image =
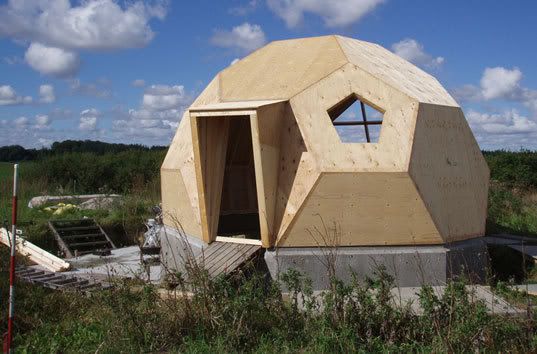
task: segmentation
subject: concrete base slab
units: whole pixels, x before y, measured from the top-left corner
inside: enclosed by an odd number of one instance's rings
[[[273,279],[278,279],[280,274],[291,269],[297,270],[309,277],[312,281],[314,290],[320,290],[329,288],[330,277],[328,270],[329,265],[334,268],[336,277],[344,281],[350,281],[353,274],[362,281],[368,278],[373,278],[381,265],[386,269],[387,273],[394,277],[395,286],[402,287],[411,287],[425,285],[444,285],[451,278],[458,276],[466,276],[472,282],[481,282],[485,280],[488,258],[486,244],[480,239],[473,239],[447,245],[427,246],[355,247],[323,248],[281,248],[265,252],[265,260]]]
[[[161,262],[166,272],[179,271],[184,272],[187,261],[195,259],[208,245],[196,237],[190,236],[171,227],[165,226],[161,230],[160,236],[161,250]]]
[[[112,249],[110,256],[100,256],[91,254],[69,259],[74,270],[64,273],[71,274],[81,277],[101,281],[108,281],[112,278],[116,277],[123,278],[134,278],[155,283],[160,282],[162,274],[162,268],[160,264],[151,265],[147,267],[142,264],[140,256],[140,248],[137,246],[124,247],[126,248]]]

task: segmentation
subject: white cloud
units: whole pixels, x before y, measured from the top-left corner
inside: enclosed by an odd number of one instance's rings
[[[146,89],[143,96],[142,107],[148,111],[161,111],[179,108],[180,107],[186,104],[189,99],[186,95],[184,90],[184,86],[178,85],[173,86],[163,85],[152,85]]]
[[[483,73],[480,82],[480,86],[468,84],[452,90],[454,97],[461,102],[467,102],[492,101],[496,99],[500,99],[516,103],[520,103],[529,109],[537,118],[537,90],[528,88],[521,85],[523,74],[520,69],[516,68],[510,69],[502,67],[495,67],[493,68],[486,68]]]
[[[142,47],[148,44],[155,35],[149,25],[150,20],[154,18],[163,19],[167,13],[168,0],[155,0],[149,4],[143,1],[128,1],[122,7],[118,1],[110,0],[79,1],[74,7],[69,0],[44,1],[36,0],[9,0],[7,4],[0,7],[0,37],[9,37],[21,43],[31,43],[25,55],[25,61],[34,69],[43,74],[64,77],[72,76],[78,71],[80,64],[78,50],[109,50]]]
[[[48,46],[77,50],[81,49],[98,50],[104,50],[139,47],[145,46],[155,36],[149,25],[149,21],[153,18],[163,19],[167,11],[167,1],[153,1],[151,5],[141,1],[129,1],[123,8],[118,1],[108,0],[82,1],[73,6],[70,1],[65,0],[51,1],[27,0],[11,0],[5,5],[0,7],[0,36],[10,37],[16,39],[42,43]]]
[[[483,98],[487,100],[512,96],[519,87],[519,83],[522,78],[522,73],[518,68],[508,69],[501,67],[496,67],[492,68],[486,68],[480,81]]]
[[[131,84],[134,87],[144,87],[145,85],[145,81],[141,79],[135,79],[137,80],[133,80]]]
[[[54,86],[47,84],[39,86],[39,98],[40,102],[45,103],[51,103],[55,102],[56,97],[55,96]]]
[[[288,27],[295,27],[302,23],[306,12],[320,16],[327,27],[337,27],[346,26],[358,21],[364,16],[375,9],[380,4],[385,0],[341,0],[337,1],[317,0],[268,0],[267,3],[270,9],[285,21]]]
[[[29,123],[29,119],[26,117],[23,116],[16,118],[14,121],[15,126],[20,129],[26,128],[27,127]]]
[[[0,105],[7,105],[28,104],[33,101],[32,97],[28,96],[21,96],[17,95],[16,91],[9,85],[0,85]]]
[[[34,127],[37,129],[47,129],[49,126],[51,122],[51,121],[48,115],[36,115],[35,118],[35,123]]]
[[[471,109],[466,115],[469,123],[474,131],[479,132],[483,132],[489,134],[518,134],[537,133],[537,123],[527,117],[520,115],[517,110],[512,109],[504,112],[501,114],[495,114],[481,113]]]
[[[444,62],[444,58],[439,56],[435,57],[425,52],[423,45],[416,41],[415,39],[407,38],[393,44],[392,47],[393,52],[404,59],[422,67],[433,69],[440,67]]]
[[[113,134],[117,140],[129,139],[143,139],[144,142],[160,145],[166,144],[173,136],[184,111],[190,103],[192,99],[185,91],[184,86],[180,85],[152,85],[145,88],[141,106],[137,109],[130,109],[126,112],[120,108],[115,110],[116,120],[113,121],[112,126]]]
[[[84,110],[80,113],[79,128],[80,130],[87,131],[95,131],[97,126],[97,121],[101,114],[100,113],[97,109],[93,108]]]
[[[211,39],[211,44],[221,47],[238,49],[245,52],[250,52],[262,46],[266,43],[266,38],[261,26],[254,24],[246,23],[233,27],[231,31],[223,30],[216,30]]]
[[[39,43],[32,43],[27,50],[25,54],[25,60],[30,67],[39,72],[46,75],[50,75],[58,77],[69,77],[75,74],[79,70],[80,64],[80,60],[78,54],[74,52],[60,48],[45,46]]]

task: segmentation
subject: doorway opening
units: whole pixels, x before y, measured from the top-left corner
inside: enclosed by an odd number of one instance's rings
[[[229,126],[220,206],[217,235],[230,237],[261,240],[255,169],[250,117],[246,116],[229,117]]]

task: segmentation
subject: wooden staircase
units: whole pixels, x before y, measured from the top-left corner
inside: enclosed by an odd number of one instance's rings
[[[96,253],[105,253],[110,250],[116,248],[111,240],[98,223],[91,219],[81,219],[79,220],[51,220],[48,224],[53,233],[56,240],[60,248],[65,255],[65,258],[71,258],[85,254]]]

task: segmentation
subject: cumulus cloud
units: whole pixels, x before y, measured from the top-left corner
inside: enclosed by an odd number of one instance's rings
[[[393,52],[399,56],[417,65],[425,68],[434,69],[440,67],[445,61],[443,57],[434,57],[426,52],[425,51],[423,45],[414,39],[408,38],[393,44],[392,47]]]
[[[95,131],[97,127],[97,121],[101,114],[100,113],[97,109],[93,108],[84,110],[80,113],[79,125],[79,129],[85,131]]]
[[[51,103],[55,102],[56,97],[55,96],[54,86],[47,84],[44,85],[39,86],[39,101],[43,103]]]
[[[304,18],[305,13],[309,13],[320,16],[327,27],[336,27],[347,26],[358,21],[364,16],[372,11],[385,0],[341,0],[337,1],[315,0],[268,0],[267,3],[269,7],[275,14],[283,19],[288,27],[295,27],[302,23]]]
[[[532,111],[537,117],[537,90],[528,88],[521,85],[523,74],[517,67],[510,69],[502,67],[495,67],[491,68],[487,67],[484,71],[481,78],[479,86],[467,84],[452,90],[454,97],[461,102],[467,102],[492,101],[498,99],[509,101],[516,103],[520,103]]]
[[[144,87],[145,85],[145,80],[139,79],[135,79],[137,80],[133,80],[131,84],[134,87]]]
[[[80,65],[79,55],[74,52],[60,48],[46,46],[39,43],[32,43],[27,50],[25,54],[25,62],[31,67],[42,74],[55,76],[58,77],[68,77],[72,76],[78,72]]]
[[[49,126],[51,122],[51,121],[48,115],[36,115],[35,118],[35,123],[34,127],[37,129],[47,129]]]
[[[27,127],[29,123],[29,119],[27,117],[21,116],[17,118],[14,121],[15,126],[20,129],[22,128],[26,128]]]
[[[0,85],[0,105],[9,105],[28,104],[32,102],[33,100],[31,96],[19,96],[13,88],[9,85]]]
[[[145,110],[150,111],[161,111],[175,109],[185,104],[188,100],[188,99],[185,93],[184,86],[180,85],[171,86],[165,85],[152,85],[146,89],[143,96],[142,105]]]
[[[522,86],[523,73],[519,68],[491,67],[486,67],[483,72],[478,85],[467,84],[452,90],[454,97],[464,104],[471,104],[472,108],[466,113],[466,117],[481,147],[487,149],[495,149],[499,148],[512,149],[528,148],[537,149],[537,90]]]
[[[148,22],[154,18],[163,19],[167,13],[168,2],[164,0],[155,0],[149,4],[143,1],[126,2],[124,6],[113,0],[82,1],[73,6],[69,0],[46,1],[32,0],[9,0],[7,4],[0,7],[0,37],[8,37],[24,43],[31,43],[25,55],[25,61],[34,69],[43,74],[61,77],[68,77],[76,73],[80,65],[79,50],[111,50],[142,47],[148,44],[155,35]]]
[[[489,134],[514,134],[537,133],[537,123],[529,118],[522,115],[516,110],[512,109],[499,114],[482,113],[474,110],[469,111],[466,116],[469,123],[476,132],[483,132]]]
[[[508,69],[501,67],[496,67],[492,68],[486,68],[480,81],[483,98],[487,100],[508,97],[514,94],[519,87],[519,83],[522,78],[522,73],[518,68]]]
[[[266,37],[261,27],[255,24],[251,24],[246,22],[238,26],[234,27],[230,31],[226,30],[216,30],[211,39],[211,43],[216,46],[227,48],[231,48],[238,49],[245,52],[250,52],[262,46],[266,43]]]
[[[155,1],[150,4],[141,1],[127,2],[125,6],[121,7],[119,2],[111,0],[82,1],[73,7],[69,1],[10,0],[6,5],[0,7],[0,35],[26,41],[38,42],[49,46],[77,50],[81,49],[98,50],[105,50],[140,47],[145,46],[155,36],[149,25],[149,21],[153,18],[163,19],[167,11],[167,1]]]
[[[185,110],[192,100],[191,96],[186,93],[183,85],[149,85],[144,91],[141,106],[136,109],[124,110],[120,108],[116,109],[115,114],[116,119],[112,122],[112,130],[118,140],[124,139],[127,137],[139,139],[143,139],[146,143],[150,142],[154,144],[161,145],[166,144],[172,138],[176,128]]]

